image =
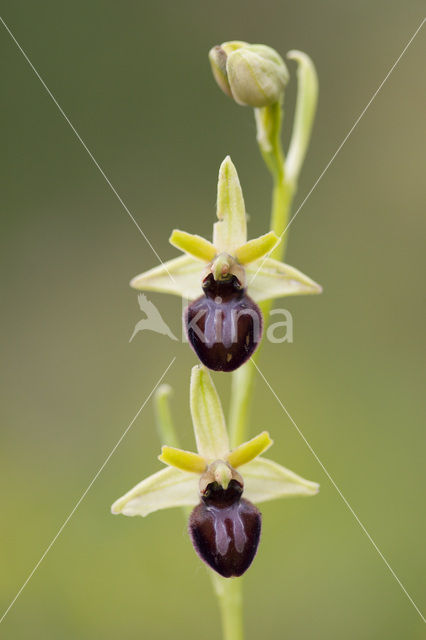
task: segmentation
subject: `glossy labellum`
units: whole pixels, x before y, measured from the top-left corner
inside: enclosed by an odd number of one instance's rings
[[[225,280],[214,280],[213,274],[209,274],[203,282],[203,288],[204,294],[189,305],[185,311],[184,319],[189,342],[203,364],[213,370],[230,372],[238,368],[253,354],[261,339],[263,323],[261,312],[257,304],[246,294],[235,275]]]
[[[203,560],[213,569],[221,575],[225,577],[241,576],[249,567],[253,560],[256,553],[260,537],[261,527],[261,515],[258,509],[250,502],[242,497],[242,486],[237,480],[231,480],[226,490],[216,482],[209,484],[201,497],[201,503],[192,510],[189,522],[189,529],[194,548]]]

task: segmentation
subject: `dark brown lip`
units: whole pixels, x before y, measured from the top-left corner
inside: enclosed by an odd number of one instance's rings
[[[194,548],[203,561],[223,577],[234,577],[241,576],[250,566],[256,554],[260,538],[261,528],[261,515],[258,509],[249,501],[241,497],[242,487],[233,479],[226,490],[218,486],[209,485],[210,492],[191,513],[189,524],[189,531]]]
[[[203,284],[204,294],[191,303],[184,312],[184,321],[189,343],[203,364],[210,369],[218,371],[230,372],[238,368],[251,357],[260,342],[263,326],[263,320],[261,312],[257,305],[246,293],[235,276],[223,281],[215,281],[210,273]]]

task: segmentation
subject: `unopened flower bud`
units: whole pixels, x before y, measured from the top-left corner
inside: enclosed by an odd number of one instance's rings
[[[289,77],[288,70],[281,56],[273,49],[264,45],[253,45],[238,41],[224,43],[211,49],[209,56],[213,74],[220,88],[240,105],[248,105],[256,108],[265,107],[280,101]]]

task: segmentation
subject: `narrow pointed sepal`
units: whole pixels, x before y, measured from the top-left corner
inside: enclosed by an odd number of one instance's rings
[[[191,375],[190,394],[190,405],[198,453],[209,462],[219,459],[224,459],[229,451],[229,441],[223,411],[216,389],[206,368],[198,365],[193,367]]]
[[[271,258],[266,258],[250,264],[246,268],[246,272],[248,292],[255,302],[287,296],[293,295],[318,294],[322,292],[322,287],[300,271],[293,267]]]
[[[192,256],[194,258],[203,262],[211,262],[214,258],[216,254],[216,250],[213,244],[206,239],[198,235],[187,233],[187,232],[175,229],[172,233],[169,239],[170,244]]]
[[[214,223],[213,243],[218,253],[224,252],[233,255],[236,248],[244,244],[247,239],[247,232],[245,208],[242,191],[236,169],[229,156],[227,156],[221,165],[219,172],[217,195],[217,214],[218,222]]]
[[[318,484],[305,479],[275,462],[265,458],[259,457],[240,468],[239,470],[244,479],[244,494],[247,499],[256,503],[263,502],[282,497],[299,496],[309,496],[317,494],[319,490]]]
[[[192,300],[200,296],[202,292],[201,283],[203,267],[199,261],[188,255],[184,255],[171,260],[145,272],[133,278],[130,283],[131,287],[138,290],[168,293],[183,297]]]
[[[188,506],[193,506],[199,503],[199,492],[198,487],[199,479],[195,474],[182,471],[171,467],[167,467],[143,480],[114,503],[111,508],[113,514],[123,514],[129,516],[145,516],[154,511],[173,507]]]

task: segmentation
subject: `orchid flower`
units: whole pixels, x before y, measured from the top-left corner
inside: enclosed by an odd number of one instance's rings
[[[176,229],[171,234],[170,243],[184,252],[183,256],[171,260],[133,278],[130,284],[135,289],[156,291],[175,294],[192,301],[185,313],[185,322],[189,341],[202,362],[212,370],[233,371],[250,357],[260,341],[262,332],[262,315],[256,303],[282,296],[321,293],[321,287],[307,276],[295,268],[269,257],[270,253],[281,240],[271,231],[257,238],[247,241],[246,211],[237,172],[231,160],[228,156],[220,166],[217,195],[217,221],[213,228],[213,241]]]
[[[266,300],[283,296],[321,293],[321,286],[295,268],[267,256],[280,241],[273,231],[247,242],[247,227],[244,200],[236,169],[229,156],[222,162],[219,172],[217,195],[217,221],[213,227],[213,241],[179,230],[173,230],[169,242],[185,254],[162,264],[133,278],[129,285],[138,290],[154,291],[174,294],[190,300],[198,298],[202,292],[202,281],[211,273],[216,281],[222,281],[234,274],[243,288],[248,287],[248,293],[256,303]]]
[[[114,503],[111,509],[113,514],[136,515],[145,516],[155,511],[168,508],[188,506],[195,507],[190,517],[189,528],[194,547],[202,559],[216,571],[225,577],[237,576],[245,572],[255,556],[260,536],[261,515],[252,502],[258,503],[282,497],[315,495],[320,485],[304,479],[279,464],[261,456],[273,443],[266,430],[231,451],[221,403],[208,371],[199,365],[192,369],[190,392],[190,406],[197,449],[196,453],[164,445],[159,459],[166,467],[143,480]]]

